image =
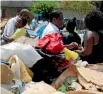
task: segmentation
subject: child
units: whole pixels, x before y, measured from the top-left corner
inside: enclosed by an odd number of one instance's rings
[[[17,29],[15,33],[10,37],[6,38],[6,37],[3,38],[8,42],[12,41],[22,36],[25,36],[26,34],[26,32],[24,26],[26,25],[27,21],[27,20],[23,18],[19,18],[17,21],[15,26],[17,26],[15,27],[20,29]],[[8,40],[6,40],[6,39],[7,39]]]

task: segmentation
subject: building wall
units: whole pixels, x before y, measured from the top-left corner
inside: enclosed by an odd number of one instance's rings
[[[2,18],[8,18],[13,17],[23,8],[18,8],[10,7],[2,7]],[[5,13],[3,13],[4,10]]]
[[[75,16],[77,20],[77,29],[83,29],[84,28],[83,23],[84,17],[85,19],[86,14],[76,13],[78,12],[74,12],[67,10],[63,10],[62,8],[61,12],[62,11],[64,18],[69,19],[73,19]]]
[[[1,6],[3,10],[4,8],[5,13],[3,13],[7,16],[5,17],[11,17],[16,15],[17,11],[25,7],[27,8],[28,7],[34,2],[34,0],[30,0],[30,1],[25,0],[25,2],[23,1],[14,1],[10,0],[8,1],[1,1]],[[68,10],[59,9],[63,12],[64,16],[64,18],[66,18],[73,19],[71,18],[75,17],[79,20],[83,19],[84,17],[85,16],[78,13],[72,12],[71,12]],[[61,6],[64,4],[60,5]],[[59,5],[59,4],[58,3],[58,5]]]
[[[2,7],[2,18],[8,18],[13,17],[23,8],[18,8],[10,7]]]
[[[83,20],[83,19],[85,16],[85,14],[81,14],[81,13],[74,12],[67,10],[61,10],[63,14],[64,18],[73,19],[71,18],[76,17],[78,21],[79,20]]]
[[[32,4],[33,0],[27,1],[25,0],[25,2],[23,1],[14,1],[10,0],[8,1],[1,1],[1,7],[2,11],[1,9],[2,14],[2,18],[9,18],[15,16],[21,9],[26,8],[27,8]]]
[[[15,1],[11,0],[7,0],[5,1],[1,1],[1,6],[12,7],[27,7],[31,5],[33,3],[31,2],[35,2],[32,0],[29,1],[29,0],[28,1],[24,0],[25,1],[19,0],[13,0]]]

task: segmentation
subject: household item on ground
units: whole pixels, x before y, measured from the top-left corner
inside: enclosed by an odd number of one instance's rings
[[[66,79],[71,76],[72,77],[77,77],[77,73],[75,71],[75,67],[73,66],[71,66],[65,70],[64,71],[56,80],[57,81],[55,81],[51,84],[54,88],[59,89],[61,85],[65,80]]]
[[[64,46],[62,42],[61,42],[63,37],[59,34],[57,33],[52,33],[54,34],[50,34],[46,35],[38,40],[36,48],[37,47],[43,49],[45,53],[46,52],[50,53],[59,54],[64,48]]]
[[[11,91],[11,88],[14,84],[14,79],[8,83],[5,84],[1,84],[1,88],[2,87],[10,91]]]
[[[51,59],[51,60],[53,64],[57,70],[62,72],[63,70],[70,66],[74,63],[72,59],[67,60],[65,57],[65,53],[62,52],[58,54],[48,53],[45,52],[41,49],[36,48],[36,50],[41,56],[45,58],[45,57]]]
[[[64,46],[62,42],[62,38],[63,38],[60,34],[56,33],[52,33],[54,34],[49,34],[44,36],[44,37],[39,39],[37,43],[37,46],[35,47],[42,49],[42,51],[44,51],[46,53],[54,54],[58,54],[62,52],[64,52],[65,56],[65,57],[68,61],[70,59],[77,60],[79,56],[78,53],[77,53],[73,51],[71,51]]]
[[[35,74],[33,78],[33,81],[37,81],[37,82],[42,80],[49,84],[51,84],[51,82],[53,82],[65,69],[72,65],[72,60],[70,59],[71,60],[66,60],[63,53],[57,54],[49,54],[44,52],[40,49],[36,49],[40,54],[43,58],[44,57],[43,59],[39,60],[38,61],[31,69],[34,73]]]
[[[84,67],[78,67],[74,65],[65,70],[57,79],[56,81],[52,83],[52,86],[56,88],[56,89],[60,88],[63,83],[64,83],[65,79],[67,79],[69,77],[75,77],[79,80],[75,81],[81,85],[81,89],[78,85],[78,89],[76,91],[75,89],[73,94],[79,94],[79,93],[75,93],[75,92],[79,92],[79,91],[81,92],[83,90],[87,90],[90,92],[88,93],[89,92],[84,93],[80,93],[81,94],[99,94],[100,91],[101,94],[103,93],[103,85],[102,81],[103,83],[102,78],[103,78],[102,75],[103,77],[103,72],[98,71],[98,68],[102,66],[98,66],[99,65],[97,63],[97,67],[98,65],[97,69],[96,70],[96,66],[94,71],[93,66],[92,64],[92,66],[90,65],[91,66],[88,65]],[[93,69],[88,69],[91,67]],[[66,94],[69,94],[69,90],[68,93]],[[97,92],[98,92],[98,93],[94,93]],[[102,67],[103,69],[103,66]]]
[[[43,80],[45,82],[49,84],[51,84],[60,74],[60,72],[58,72],[54,65],[52,60],[50,59],[52,58],[45,57],[44,58],[37,61],[37,62],[31,69],[34,74],[33,81],[35,82],[39,82]]]
[[[68,91],[69,91],[73,90],[72,91],[76,90],[76,84],[77,78],[73,77],[69,76],[71,77],[69,77],[66,79],[65,80],[62,84],[60,88],[58,90],[65,93]]]
[[[103,63],[99,63],[95,64],[88,64],[86,67],[90,69],[95,70],[102,72],[103,72]]]
[[[65,54],[65,56],[67,60],[71,58],[71,59],[75,60],[78,59],[79,56],[78,53],[77,53],[66,48],[64,48],[63,51]]]
[[[11,82],[14,76],[14,73],[13,72],[8,65],[4,64],[3,65],[1,62],[0,67],[1,73],[0,71],[1,79],[1,84],[6,84],[10,82],[10,80]]]
[[[58,71],[63,71],[61,70],[65,69],[71,65],[73,64],[71,63],[75,63],[71,60],[76,60],[78,58],[78,54],[69,50],[65,48],[64,47],[63,43],[62,42],[62,38],[63,38],[60,34],[56,33],[52,33],[54,34],[50,34],[46,35],[38,40],[37,46],[35,46],[41,50],[38,50],[39,53],[44,52],[46,54],[50,54],[49,57],[51,54],[51,59],[54,63],[54,64]],[[65,56],[60,56],[59,58],[59,56],[62,52],[64,55]]]
[[[24,89],[25,83],[21,80],[15,80],[14,84],[15,83],[11,88],[11,91],[15,94],[22,94],[23,91],[24,93]]]
[[[1,63],[8,65],[10,64],[6,61],[1,59]]]
[[[2,87],[1,88],[1,94],[14,94],[12,92]]]
[[[27,87],[26,88],[24,92],[21,94],[64,94],[64,93],[56,91],[56,89],[55,89],[51,86],[47,84],[42,81],[40,82],[39,82],[32,84]]]
[[[20,81],[20,79],[24,81],[24,82],[28,82],[32,81],[33,74],[30,69],[26,67],[20,58],[16,55],[12,56],[11,56],[8,61],[10,65],[11,69],[14,73],[15,76],[14,79],[19,79]]]
[[[100,87],[102,90],[103,92],[103,79],[102,81],[103,76],[103,72],[95,71],[97,70],[92,70],[88,68],[86,68],[80,67],[82,68],[77,68],[77,70],[80,76],[79,75],[80,80],[79,78],[80,83],[86,88],[84,89],[95,89],[95,88],[98,89]],[[88,84],[88,85],[82,83],[81,81],[85,81],[84,82],[86,81]],[[97,85],[93,87],[93,84]],[[85,79],[81,80],[80,79],[84,78]],[[81,77],[82,77],[83,78],[81,78]],[[91,84],[89,84],[89,83],[90,83]],[[96,87],[97,87],[98,88],[96,88]]]
[[[22,94],[49,94],[56,91],[56,89],[55,89],[51,86],[41,81],[42,82],[38,82],[36,83],[31,85],[27,88],[26,89]]]
[[[81,90],[83,91],[72,91],[65,93],[68,94],[103,94],[103,92],[91,91],[85,90]]]
[[[75,65],[79,67],[83,67],[88,66],[88,62],[86,61],[78,60],[76,64]]]
[[[0,52],[1,50],[1,59],[2,59],[6,61],[9,57],[13,55],[17,55],[24,63],[27,67],[31,68],[36,62],[42,58],[38,53],[32,46],[28,44],[24,44],[12,42],[12,43],[7,44],[0,47],[1,48]]]

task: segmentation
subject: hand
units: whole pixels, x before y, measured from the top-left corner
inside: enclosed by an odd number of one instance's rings
[[[8,42],[9,42],[13,41],[12,37],[4,36],[3,35],[3,39]]]
[[[64,46],[68,48],[68,49],[77,48],[78,48],[78,44],[75,42],[70,43],[72,44],[66,45]]]
[[[75,52],[80,53],[84,51],[84,50],[83,46],[79,45],[77,50],[75,50]]]
[[[73,48],[77,48],[78,46],[79,45],[75,42],[73,42],[70,44]]]
[[[79,45],[77,50],[83,50],[83,46],[81,45]]]

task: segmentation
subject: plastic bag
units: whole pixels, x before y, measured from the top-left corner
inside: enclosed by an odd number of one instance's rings
[[[66,48],[64,48],[63,51],[65,53],[65,57],[68,61],[70,58],[74,60],[78,59],[79,56],[78,53],[77,53]]]
[[[1,59],[5,60],[6,61],[9,57],[13,55],[17,55],[24,63],[26,66],[30,68],[31,67],[39,60],[42,58],[38,53],[31,45],[27,44],[13,43],[14,42],[7,44],[0,47],[1,49]]]
[[[39,39],[38,42],[37,47],[40,48],[44,48],[50,41],[50,40],[49,36],[44,36],[44,37]]]
[[[15,75],[15,79],[21,80],[20,79],[24,81],[25,82],[33,81],[32,80],[32,74],[31,76],[27,69],[25,65],[24,64],[17,55],[14,55],[13,57],[12,55],[8,61],[10,63],[11,69]]]
[[[1,63],[0,66],[1,74],[0,72],[1,78],[1,82],[0,83],[3,84],[7,84],[11,82],[14,76],[14,74],[12,70],[11,70],[9,66],[6,65]]]
[[[16,78],[19,79],[20,79],[20,66],[18,57],[16,55],[12,56],[11,56],[8,62],[13,64],[9,64],[11,65],[11,69],[14,73]]]
[[[60,42],[62,41],[51,41],[48,45],[47,44],[46,51],[49,52],[57,54],[61,52],[64,48],[64,45]]]
[[[54,34],[49,34],[44,36],[44,37],[39,39],[38,42],[38,43],[37,47],[40,48],[44,49],[47,53],[48,52],[56,54],[60,53],[64,48],[64,46],[62,42],[61,43],[62,37],[61,35],[57,33],[52,33]]]

